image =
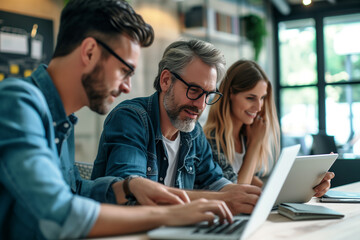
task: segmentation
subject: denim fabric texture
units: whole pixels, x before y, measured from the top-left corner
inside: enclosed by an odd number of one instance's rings
[[[214,161],[217,162],[222,169],[224,177],[234,183],[238,182],[237,181],[237,174],[234,170],[231,164],[227,159],[221,147],[221,145],[219,151],[218,150],[215,139],[209,139],[208,137],[208,141],[211,147],[212,152]],[[213,131],[210,135],[215,136],[215,134]]]
[[[111,190],[111,184],[120,179],[112,177],[97,179],[96,181],[82,180],[74,164],[74,126],[77,120],[73,114],[67,117],[60,97],[47,71],[45,65],[41,65],[30,77],[23,79],[9,78],[0,82],[0,217],[0,239],[72,239],[86,236],[97,219],[100,209],[100,204],[96,200],[103,202],[115,202],[115,197]]]
[[[125,101],[116,106],[106,118],[99,146],[98,154],[94,164],[92,179],[104,176],[115,176],[124,178],[130,175],[138,175],[158,182],[163,183],[166,176],[166,172],[168,165],[168,157],[162,139],[162,135],[160,125],[159,98],[158,91],[149,97],[139,98]],[[184,132],[180,132],[180,150],[178,164],[175,175],[175,187],[183,189],[198,189],[219,190],[231,182],[222,177],[222,171],[218,164],[212,160],[212,155],[210,146],[206,139],[202,129],[199,123],[197,123],[194,130],[188,133]]]

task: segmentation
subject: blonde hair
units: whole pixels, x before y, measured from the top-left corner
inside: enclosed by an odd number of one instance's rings
[[[222,149],[227,159],[231,164],[234,161],[235,145],[233,137],[233,127],[231,115],[231,105],[230,94],[235,94],[253,89],[259,81],[265,81],[267,84],[267,94],[260,114],[266,119],[268,127],[264,137],[262,141],[259,156],[260,161],[257,167],[257,171],[263,170],[263,175],[269,172],[269,157],[273,161],[278,158],[280,150],[280,130],[273,95],[271,83],[265,73],[256,62],[248,60],[239,60],[232,65],[228,70],[223,80],[220,85],[219,90],[223,95],[219,102],[211,106],[207,120],[204,129],[205,134],[208,139],[215,140],[218,153],[220,154],[220,149]],[[244,125],[241,131],[243,131],[245,126]]]

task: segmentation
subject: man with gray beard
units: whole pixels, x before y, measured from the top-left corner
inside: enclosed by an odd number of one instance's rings
[[[206,106],[216,103],[223,95],[216,89],[216,83],[224,76],[225,61],[220,51],[209,43],[199,40],[173,42],[167,47],[159,64],[158,74],[154,82],[155,93],[151,97],[137,98],[120,103],[106,118],[92,175],[92,179],[104,176],[116,176],[130,180],[137,177],[147,178],[171,187],[185,189],[191,200],[202,198],[224,200],[233,214],[246,213],[251,213],[261,191],[258,187],[247,185],[233,184],[222,176],[222,171],[218,164],[213,161],[211,150],[200,125],[197,121]],[[136,200],[130,194],[127,200]]]

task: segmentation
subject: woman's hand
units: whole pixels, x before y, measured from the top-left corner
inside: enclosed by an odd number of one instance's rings
[[[331,178],[332,180],[335,176],[336,175],[332,172],[327,172],[324,177],[320,183],[320,184],[315,187],[314,186],[314,191],[316,192],[314,196],[316,197],[320,197],[324,195],[329,189],[331,185]]]
[[[251,125],[247,125],[246,128],[247,144],[249,144],[252,142],[259,144],[264,137],[267,129],[266,119],[260,116],[257,116],[254,120],[254,121]]]
[[[251,185],[252,185],[262,188],[263,184],[263,182],[259,177],[255,176],[254,176],[252,180]]]

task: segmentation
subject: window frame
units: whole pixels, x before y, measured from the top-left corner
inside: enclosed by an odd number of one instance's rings
[[[280,120],[281,107],[280,99],[280,93],[282,89],[293,89],[305,87],[316,87],[318,94],[318,121],[319,133],[326,133],[326,108],[325,104],[326,96],[325,92],[326,86],[335,85],[347,85],[360,84],[360,79],[354,79],[348,82],[326,83],[325,78],[325,62],[324,39],[324,18],[329,17],[351,14],[355,14],[360,12],[360,5],[354,1],[349,1],[343,0],[342,2],[338,1],[333,5],[328,2],[316,2],[312,4],[312,6],[305,7],[301,5],[293,6],[290,14],[285,16],[283,15],[275,9],[273,9],[274,15],[274,23],[273,27],[274,31],[275,75],[274,87],[276,96],[275,102],[278,112],[279,122]],[[315,22],[316,45],[315,49],[317,56],[317,78],[318,80],[316,84],[311,84],[291,86],[281,86],[280,79],[280,56],[279,39],[278,30],[279,32],[278,23],[286,21],[306,19],[311,17]]]

